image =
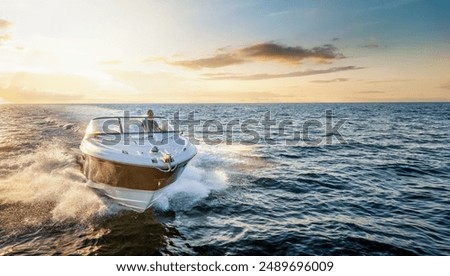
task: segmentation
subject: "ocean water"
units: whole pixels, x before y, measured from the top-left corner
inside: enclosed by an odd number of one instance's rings
[[[189,164],[180,179],[166,189],[153,208],[141,213],[127,210],[87,187],[85,178],[81,171],[79,145],[90,118],[98,116],[119,115],[126,111],[136,114],[143,114],[150,105],[0,105],[2,120],[0,127],[0,255],[450,255],[450,103],[407,103],[401,104],[327,104],[151,105],[156,114],[172,118],[177,111],[183,119],[191,114],[201,123],[208,121],[234,131],[215,135],[224,141],[216,144],[207,143],[202,137],[212,133],[198,127],[195,133],[184,130],[192,139],[198,139],[198,154]],[[259,136],[258,141],[249,141],[249,134],[235,126],[237,120],[252,124],[253,136]],[[262,125],[267,115],[276,123],[268,132]],[[327,111],[333,114],[332,128],[326,129]]]

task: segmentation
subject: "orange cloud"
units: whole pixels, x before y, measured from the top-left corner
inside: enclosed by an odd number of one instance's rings
[[[3,30],[7,30],[11,24],[9,21],[2,19],[0,19],[0,31]],[[4,42],[11,39],[11,38],[10,34],[6,33],[0,33],[0,43]]]
[[[243,56],[259,60],[273,60],[281,62],[292,63],[296,64],[300,63],[303,59],[311,58],[319,60],[332,60],[345,57],[341,54],[336,52],[337,48],[332,45],[328,44],[321,46],[315,47],[311,49],[306,49],[299,46],[293,47],[281,45],[273,43],[263,43],[259,44],[253,45],[252,46],[240,49],[239,51]]]
[[[291,64],[298,64],[307,59],[312,59],[319,63],[325,63],[334,60],[344,58],[343,54],[337,52],[337,48],[335,46],[328,44],[308,49],[298,46],[293,47],[270,42],[266,43],[262,43],[236,49],[228,50],[228,52],[223,53],[224,49],[217,49],[218,53],[214,56],[206,58],[176,61],[165,61],[171,65],[182,66],[191,69],[214,68],[222,67],[249,62],[268,61],[272,61]]]
[[[213,57],[199,59],[171,62],[167,62],[173,65],[176,65],[186,67],[192,69],[211,68],[215,68],[222,67],[235,64],[244,63],[245,60],[237,57],[233,54],[219,54]]]
[[[341,67],[334,67],[326,69],[318,70],[314,70],[296,71],[288,73],[276,74],[256,74],[248,75],[227,73],[211,74],[202,74],[209,80],[259,80],[281,78],[300,77],[314,75],[332,73],[343,71],[352,70],[364,69],[364,67],[348,66]]]
[[[0,29],[6,29],[12,24],[8,21],[3,19],[0,19]]]
[[[348,79],[346,78],[335,78],[337,79],[323,80],[314,80],[310,82],[317,83],[328,83],[343,82],[348,81]]]

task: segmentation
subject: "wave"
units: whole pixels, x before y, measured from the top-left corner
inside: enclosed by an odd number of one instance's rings
[[[219,169],[211,171],[203,169],[198,166],[199,164],[193,161],[194,164],[188,165],[180,178],[174,183],[163,190],[158,194],[153,206],[158,210],[165,211],[171,210],[175,211],[180,210],[188,210],[194,207],[197,202],[208,197],[213,192],[222,190],[226,188],[228,178],[225,172]]]
[[[46,221],[57,222],[85,222],[108,211],[108,206],[91,189],[86,186],[86,181],[76,161],[76,155],[58,141],[41,144],[36,151],[10,160],[12,166],[19,169],[0,180],[0,201],[1,205],[9,206],[7,218],[2,219],[4,224],[12,223],[14,227],[15,216],[23,217],[24,221],[18,223],[26,222],[25,226],[36,226]],[[37,213],[41,213],[36,220],[32,215]],[[29,216],[18,213],[29,212]]]

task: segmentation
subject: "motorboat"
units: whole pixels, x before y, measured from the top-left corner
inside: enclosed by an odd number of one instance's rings
[[[139,116],[103,117],[91,119],[80,146],[83,160],[83,171],[88,180],[88,185],[104,194],[122,205],[137,211],[142,212],[151,206],[161,193],[163,189],[178,179],[191,159],[196,155],[197,149],[190,141],[172,128],[163,117],[153,117],[152,122],[160,122],[155,129],[146,130],[143,126],[148,117]]]

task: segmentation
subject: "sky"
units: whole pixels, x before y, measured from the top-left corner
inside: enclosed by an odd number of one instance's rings
[[[39,0],[0,0],[0,103],[201,103],[338,102],[407,102],[450,101],[450,1],[417,0],[339,1],[324,0],[286,1],[181,0],[177,1],[117,0]]]

